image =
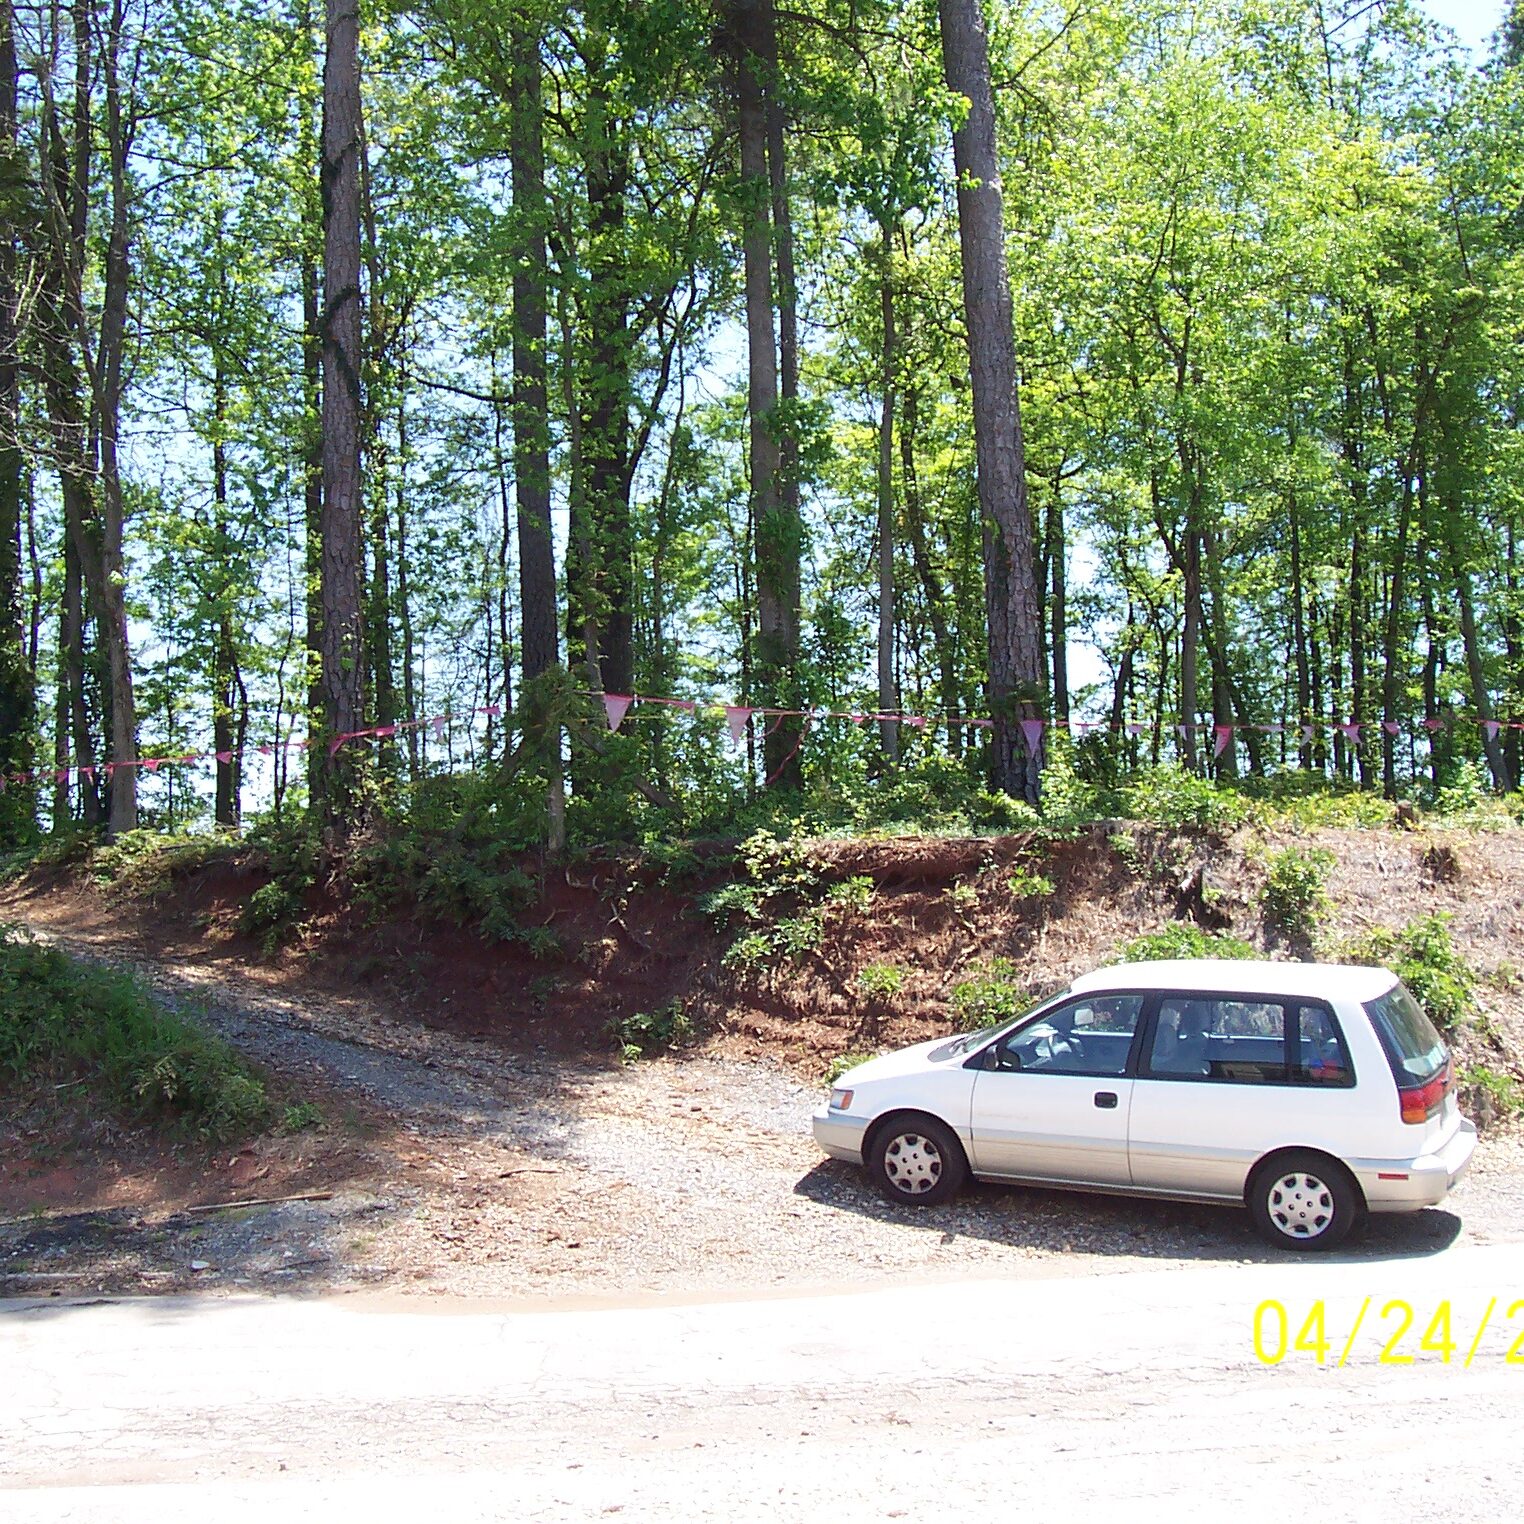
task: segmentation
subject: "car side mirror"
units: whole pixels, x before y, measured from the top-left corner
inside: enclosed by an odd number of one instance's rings
[[[987,1049],[985,1057],[985,1068],[992,1070],[1006,1072],[1018,1071],[1022,1068],[1020,1054],[998,1043]]]

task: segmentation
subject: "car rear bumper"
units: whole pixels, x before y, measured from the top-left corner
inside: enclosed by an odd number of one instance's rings
[[[859,1164],[863,1162],[862,1146],[869,1119],[822,1107],[813,1114],[812,1122],[813,1134],[818,1145],[830,1156],[844,1161]]]
[[[1394,1213],[1412,1211],[1439,1204],[1466,1174],[1475,1148],[1477,1135],[1475,1126],[1463,1117],[1456,1131],[1441,1150],[1409,1160],[1349,1160],[1370,1211]]]

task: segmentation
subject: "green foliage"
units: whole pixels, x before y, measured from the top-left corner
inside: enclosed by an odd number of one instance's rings
[[[1248,805],[1242,796],[1176,766],[1161,766],[1140,774],[1121,790],[1126,814],[1134,819],[1170,829],[1192,828],[1221,834],[1229,832],[1244,822],[1249,813]]]
[[[897,997],[903,990],[906,978],[906,971],[898,965],[887,963],[871,963],[860,969],[857,975],[857,984],[871,1000],[885,1002]]]
[[[1262,893],[1262,902],[1268,917],[1290,937],[1309,940],[1333,909],[1326,888],[1326,880],[1336,863],[1334,853],[1322,848],[1301,848],[1293,846],[1270,855],[1267,861],[1267,878]]]
[[[291,880],[278,878],[270,880],[252,893],[241,908],[238,923],[239,933],[258,939],[267,957],[298,928],[306,913],[303,891]]]
[[[1052,879],[1023,865],[1018,865],[1005,881],[1012,896],[1018,899],[1044,898],[1053,895],[1055,891],[1055,885]]]
[[[1482,1063],[1475,1063],[1462,1068],[1457,1075],[1460,1085],[1485,1093],[1495,1116],[1506,1120],[1524,1113],[1524,1089],[1516,1078]]]
[[[965,1030],[996,1025],[1018,1014],[1032,1003],[1032,997],[1025,985],[1019,981],[1016,963],[1003,957],[994,957],[981,965],[968,977],[953,985],[950,998],[958,1025]]]
[[[41,946],[8,929],[0,929],[0,1075],[31,1088],[79,1077],[95,1103],[132,1119],[154,1120],[172,1128],[219,1140],[246,1134],[266,1121],[268,1105],[262,1080],[230,1047],[194,1022],[159,1004],[135,978],[123,973],[79,965],[55,949]]]
[[[1432,913],[1409,922],[1400,929],[1380,928],[1347,941],[1340,950],[1340,962],[1388,967],[1416,998],[1439,1029],[1448,1035],[1456,1032],[1472,1012],[1477,975],[1453,943],[1448,913]]]
[[[870,1053],[850,1052],[836,1056],[827,1064],[823,1077],[826,1085],[833,1086],[845,1073],[876,1056]]]
[[[610,1034],[618,1044],[626,1062],[668,1051],[687,1042],[693,1035],[694,1025],[681,999],[675,998],[667,1004],[651,1012],[636,1012],[615,1019],[609,1026]]]
[[[1124,943],[1117,949],[1111,961],[1119,963],[1182,959],[1253,959],[1260,956],[1249,943],[1227,934],[1206,931],[1194,922],[1179,921],[1170,923],[1159,931],[1145,934]]]
[[[322,1112],[316,1104],[304,1101],[288,1105],[283,1109],[277,1130],[283,1134],[291,1135],[320,1128],[323,1122]]]
[[[874,894],[874,880],[866,875],[854,875],[830,887],[826,895],[826,903],[851,913],[864,914],[870,909]]]

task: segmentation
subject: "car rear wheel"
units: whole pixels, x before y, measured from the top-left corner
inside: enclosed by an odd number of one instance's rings
[[[1310,1151],[1289,1151],[1269,1159],[1257,1171],[1248,1191],[1248,1204],[1256,1226],[1262,1237],[1277,1247],[1298,1251],[1313,1252],[1330,1250],[1344,1240],[1364,1213],[1358,1190],[1344,1166],[1326,1156]]]
[[[967,1173],[967,1163],[959,1140],[949,1128],[932,1118],[920,1115],[908,1115],[890,1120],[878,1129],[868,1155],[868,1170],[878,1188],[892,1200],[919,1205],[933,1205],[946,1201],[962,1186]]]

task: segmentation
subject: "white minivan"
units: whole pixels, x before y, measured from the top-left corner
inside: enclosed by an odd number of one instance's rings
[[[927,1206],[948,1199],[969,1173],[981,1179],[1248,1206],[1259,1232],[1273,1244],[1300,1251],[1333,1248],[1367,1212],[1408,1212],[1441,1202],[1466,1172],[1475,1144],[1475,1127],[1459,1114],[1449,1050],[1411,993],[1386,969],[1279,962],[1193,960],[1127,964],[1084,975],[1066,991],[1003,1025],[878,1057],[843,1074],[813,1122],[815,1140],[833,1157],[863,1164],[890,1199]]]

